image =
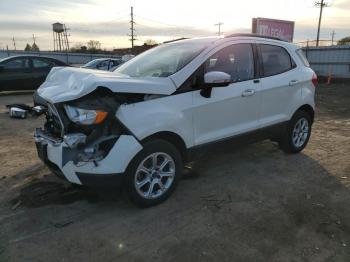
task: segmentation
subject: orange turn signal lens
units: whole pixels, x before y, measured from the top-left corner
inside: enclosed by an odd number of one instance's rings
[[[100,111],[96,111],[96,116],[94,124],[98,124],[102,123],[107,116],[108,114],[108,112]]]

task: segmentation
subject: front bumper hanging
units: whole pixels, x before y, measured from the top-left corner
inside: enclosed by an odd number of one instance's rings
[[[128,165],[135,155],[142,149],[142,145],[132,135],[120,135],[119,137],[107,155],[103,159],[84,161],[76,161],[75,157],[78,151],[77,149],[71,148],[72,144],[68,143],[67,136],[65,139],[55,138],[51,136],[41,129],[37,128],[34,135],[39,158],[52,170],[53,169],[64,177],[69,181],[76,184],[95,186],[111,185],[120,180]]]

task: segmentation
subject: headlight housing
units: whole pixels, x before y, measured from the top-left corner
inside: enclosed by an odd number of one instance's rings
[[[64,105],[65,110],[67,114],[67,115],[72,122],[83,125],[87,125],[98,124],[102,123],[107,116],[108,113],[104,111],[96,110],[91,110],[79,108],[68,105]]]

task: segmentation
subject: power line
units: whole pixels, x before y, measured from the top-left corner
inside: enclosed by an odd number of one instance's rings
[[[179,25],[172,24],[161,22],[160,21],[145,17],[137,15],[134,16],[138,16],[136,17],[140,18],[144,20],[147,20],[154,23],[169,27],[173,27],[177,28],[178,27],[182,27]]]
[[[217,31],[218,36],[221,36],[221,26],[225,23],[219,22],[213,26],[218,26],[218,33]]]
[[[324,0],[319,1],[321,2],[315,2],[315,5],[316,7],[320,7],[320,11],[318,25],[317,36],[316,43],[316,47],[320,46],[319,45],[319,40],[320,30],[322,15],[323,9],[324,7],[328,7],[328,3],[324,3]]]

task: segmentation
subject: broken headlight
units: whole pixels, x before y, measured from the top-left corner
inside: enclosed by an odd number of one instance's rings
[[[104,111],[96,110],[91,110],[79,108],[68,105],[64,105],[65,110],[67,114],[67,115],[71,121],[77,124],[85,125],[98,124],[102,123],[107,116],[108,113]]]

